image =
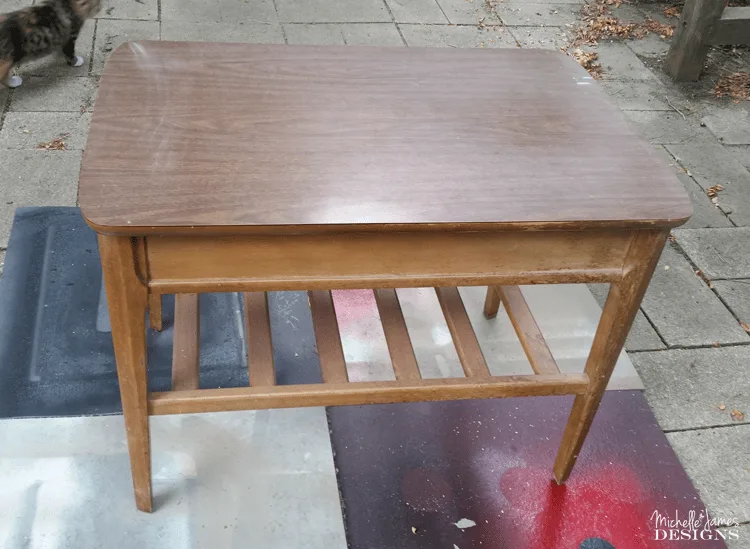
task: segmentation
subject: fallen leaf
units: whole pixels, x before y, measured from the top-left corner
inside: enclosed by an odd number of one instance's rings
[[[735,408],[730,412],[730,416],[733,420],[738,421],[743,421],[745,417],[743,412]]]
[[[713,342],[712,346],[716,348],[720,347],[719,346],[719,345],[718,341],[714,341],[716,342]]]
[[[714,87],[714,94],[719,97],[729,96],[737,101],[746,100],[750,100],[750,72],[735,72],[721,77]]]
[[[65,133],[54,139],[48,142],[42,142],[37,145],[36,149],[49,150],[58,150],[58,151],[67,149],[64,139],[70,136],[70,133]]]
[[[711,186],[707,189],[706,193],[709,197],[713,198],[717,196],[718,193],[724,190],[723,186],[719,184]]]
[[[713,288],[713,286],[711,282],[701,270],[696,270],[695,273],[698,277],[702,279],[709,287],[709,288]]]
[[[726,405],[722,404],[719,404],[718,407],[718,409],[722,411],[726,410]]]
[[[747,332],[750,333],[750,325],[744,322],[740,322],[740,326]]]
[[[598,58],[598,54],[594,52],[586,52],[580,49],[573,50],[572,57],[596,79],[602,78],[602,68],[601,64],[597,62]]]
[[[679,17],[680,15],[680,11],[678,7],[676,6],[672,6],[664,9],[664,12],[665,16],[670,17]]]

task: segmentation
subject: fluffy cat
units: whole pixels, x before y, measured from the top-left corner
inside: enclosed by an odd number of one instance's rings
[[[69,65],[76,67],[83,65],[83,58],[75,54],[75,42],[85,20],[97,14],[101,6],[101,0],[44,0],[41,4],[0,15],[0,83],[15,89],[23,83],[21,77],[11,75],[12,68],[25,58],[35,58],[55,52],[61,49]]]

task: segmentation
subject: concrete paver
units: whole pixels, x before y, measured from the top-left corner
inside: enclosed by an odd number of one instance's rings
[[[730,280],[720,281],[713,282],[715,290],[733,313],[740,321],[750,327],[750,280]]]
[[[392,12],[396,23],[443,24],[448,23],[448,20],[441,8],[435,0],[387,0],[387,4]]]
[[[502,27],[480,29],[476,27],[462,26],[428,25],[398,25],[406,41],[409,46],[422,47],[505,47],[512,48],[517,47],[517,43],[509,31]]]
[[[704,139],[695,139],[679,144],[669,144],[665,146],[679,163],[687,169],[699,185],[705,190],[720,184],[724,188],[717,196],[717,203],[735,224],[742,226],[750,225],[750,172],[737,159],[712,137]]]
[[[391,15],[382,0],[348,0],[344,2],[331,2],[327,0],[275,0],[279,18],[284,23],[313,23],[328,22],[332,23],[357,22],[392,22]]]
[[[666,349],[665,345],[646,317],[643,312],[639,310],[626,340],[625,347],[626,351],[636,351],[657,350]],[[609,284],[589,284],[588,287],[598,304],[603,307],[607,297]]]
[[[547,49],[558,50],[564,47],[570,42],[570,38],[569,34],[564,27],[553,27],[509,27],[511,33],[523,48]]]
[[[102,0],[102,7],[100,12],[97,17],[101,19],[125,19],[154,20],[158,20],[158,0]]]
[[[349,45],[374,46],[403,46],[405,45],[397,28],[394,24],[388,23],[363,23],[361,24],[341,24],[341,31],[346,44]]]
[[[181,21],[165,21],[161,23],[161,40],[179,41],[232,42],[255,43],[284,43],[284,37],[281,27],[278,23],[267,24],[259,23],[244,23],[240,21],[235,23],[225,23],[209,22],[197,23]]]
[[[64,139],[65,145],[68,150],[79,150],[84,149],[91,117],[91,113],[83,113],[79,112],[70,113],[50,112],[9,112],[6,116],[0,135],[0,149],[37,149],[40,143],[49,141],[68,134]]]
[[[600,83],[606,90],[619,108],[624,111],[669,111],[673,112],[667,101],[665,93],[659,83],[650,81],[640,82],[624,82],[612,80],[605,80]]]
[[[669,244],[664,251],[643,301],[642,308],[668,345],[692,346],[735,343],[749,343],[750,339],[721,301],[695,273],[686,259]]]
[[[695,485],[701,497],[715,516],[736,517],[741,522],[750,521],[750,490],[747,491],[750,461],[750,425],[738,425],[731,427],[668,433],[667,438],[675,450],[682,464]]]
[[[701,128],[699,120],[695,118],[684,119],[681,115],[673,111],[635,110],[629,110],[624,113],[637,130],[652,143],[663,144],[680,144],[706,135],[706,128]]]
[[[97,25],[94,48],[94,56],[92,68],[92,74],[100,74],[104,67],[107,58],[118,46],[128,41],[149,40],[160,40],[160,26],[158,21],[112,20],[98,20]]]
[[[84,58],[84,64],[79,67],[71,67],[65,60],[61,52],[57,54],[29,61],[23,63],[19,72],[22,76],[31,75],[44,76],[49,74],[64,76],[87,76],[89,69],[93,48],[95,25],[95,21],[87,21],[82,28],[76,43],[76,53]]]
[[[255,0],[251,1],[239,0],[213,0],[209,1],[203,0],[161,0],[161,21],[180,21],[200,23],[205,22],[214,22],[235,23],[241,21],[245,23],[274,23],[278,22],[277,14],[273,0]]]
[[[678,349],[656,352],[633,353],[630,357],[646,388],[645,395],[661,427],[666,430],[680,430],[689,428],[734,425],[738,423],[730,414],[733,409],[750,412],[750,370],[744,366],[750,362],[750,346],[737,346],[715,349]],[[750,422],[749,412],[742,422]]]
[[[750,145],[740,145],[736,146],[728,146],[724,148],[731,153],[746,169],[750,170]]]
[[[76,204],[78,179],[81,157],[81,151],[56,151],[0,150],[0,164],[3,168],[3,198],[0,202],[0,248],[6,248],[15,208],[23,206],[44,206],[57,205],[72,206]]]
[[[541,4],[533,2],[517,1],[508,1],[497,4],[495,11],[505,25],[514,26],[561,26],[574,23],[578,18],[579,6],[570,4]]]
[[[655,76],[631,50],[623,42],[602,42],[595,48],[599,56],[599,61],[603,68],[603,79],[608,80],[654,80]]]
[[[686,229],[672,231],[681,247],[695,264],[710,279],[750,278],[750,228],[742,228],[706,229]]]
[[[716,137],[722,143],[728,145],[750,145],[750,109],[742,105],[738,105],[731,107],[725,105],[721,107],[713,106],[709,107],[709,113],[701,120]]]
[[[499,18],[489,9],[483,0],[436,0],[446,15],[451,24],[459,24],[476,25],[480,20],[487,24],[497,24],[501,23]]]
[[[322,45],[345,45],[340,24],[298,24],[284,24],[283,26],[286,37],[289,44]]]
[[[40,111],[79,112],[84,108],[89,111],[94,102],[98,83],[95,78],[85,77],[62,77],[51,75],[47,76],[30,76],[25,78],[22,86],[14,91],[10,106],[10,111]]]

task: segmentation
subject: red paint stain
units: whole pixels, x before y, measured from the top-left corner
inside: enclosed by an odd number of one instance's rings
[[[334,301],[336,316],[340,327],[345,327],[361,319],[370,317],[378,319],[377,305],[372,290],[333,290],[332,295]]]
[[[664,501],[657,502],[648,494],[633,471],[621,465],[587,467],[583,472],[580,468],[567,483],[561,486],[551,479],[549,467],[514,468],[507,471],[500,480],[500,490],[509,503],[503,511],[509,537],[518,540],[518,546],[539,549],[577,549],[585,539],[595,537],[608,541],[618,549],[664,549],[681,547],[675,542],[655,540],[650,517],[654,510],[664,508]]]

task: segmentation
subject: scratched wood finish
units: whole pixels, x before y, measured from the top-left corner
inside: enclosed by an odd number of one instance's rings
[[[162,298],[161,294],[152,293],[148,295],[148,304],[149,324],[151,328],[156,331],[161,331],[163,327]]]
[[[435,288],[436,293],[459,358],[467,378],[488,378],[490,374],[481,349],[457,288]]]
[[[151,288],[163,292],[275,290],[298,290],[352,288],[459,286],[477,284],[507,284],[573,282],[609,282],[618,280],[631,236],[625,231],[558,232],[541,231],[520,233],[372,233],[233,237],[181,236],[149,237],[147,245]]]
[[[177,391],[199,389],[199,344],[200,324],[199,295],[194,293],[189,294],[175,294],[175,301],[173,350],[172,369],[172,390]]]
[[[533,370],[537,374],[556,374],[560,372],[555,360],[529,308],[527,303],[518,286],[499,286],[494,289],[500,297],[515,331]]]
[[[600,86],[572,59],[556,51],[510,49],[376,48],[153,42],[125,43],[111,55],[103,73],[81,169],[79,199],[84,216],[100,233],[137,235],[162,234],[169,227],[202,233],[263,231],[275,226],[298,232],[312,228],[337,230],[360,226],[474,229],[479,222],[499,229],[537,227],[579,228],[582,224],[633,227],[678,225],[691,215],[691,204],[679,180],[628,123]]]
[[[586,437],[614,368],[664,246],[667,233],[659,231],[639,231],[634,234],[630,250],[624,265],[622,280],[611,285],[584,370],[590,381],[590,386],[586,392],[576,397],[563,436],[554,466],[555,477],[558,483],[564,483],[570,475]]]
[[[152,511],[150,441],[148,407],[145,322],[147,303],[147,288],[138,278],[136,268],[137,252],[131,239],[126,237],[112,237],[99,235],[99,246],[113,339],[115,358],[127,438],[136,505],[139,510],[148,512]]]
[[[267,292],[250,292],[244,294],[245,322],[245,332],[247,343],[249,380],[251,386],[271,386],[276,384],[273,354],[273,350]]]
[[[379,289],[374,291],[376,302],[395,376],[397,380],[419,380],[421,376],[411,340],[408,331],[397,294],[395,289]]]
[[[388,381],[279,386],[259,388],[206,389],[198,391],[151,393],[149,397],[149,414],[156,415],[310,406],[378,404],[402,402],[452,400],[522,396],[545,396],[583,393],[588,385],[588,377],[584,374],[560,374],[549,376],[501,376],[485,379],[468,378],[448,379],[428,379],[417,382],[407,381]]]
[[[337,321],[331,291],[310,291],[308,294],[322,377],[324,383],[343,383],[348,381],[348,375]]]

